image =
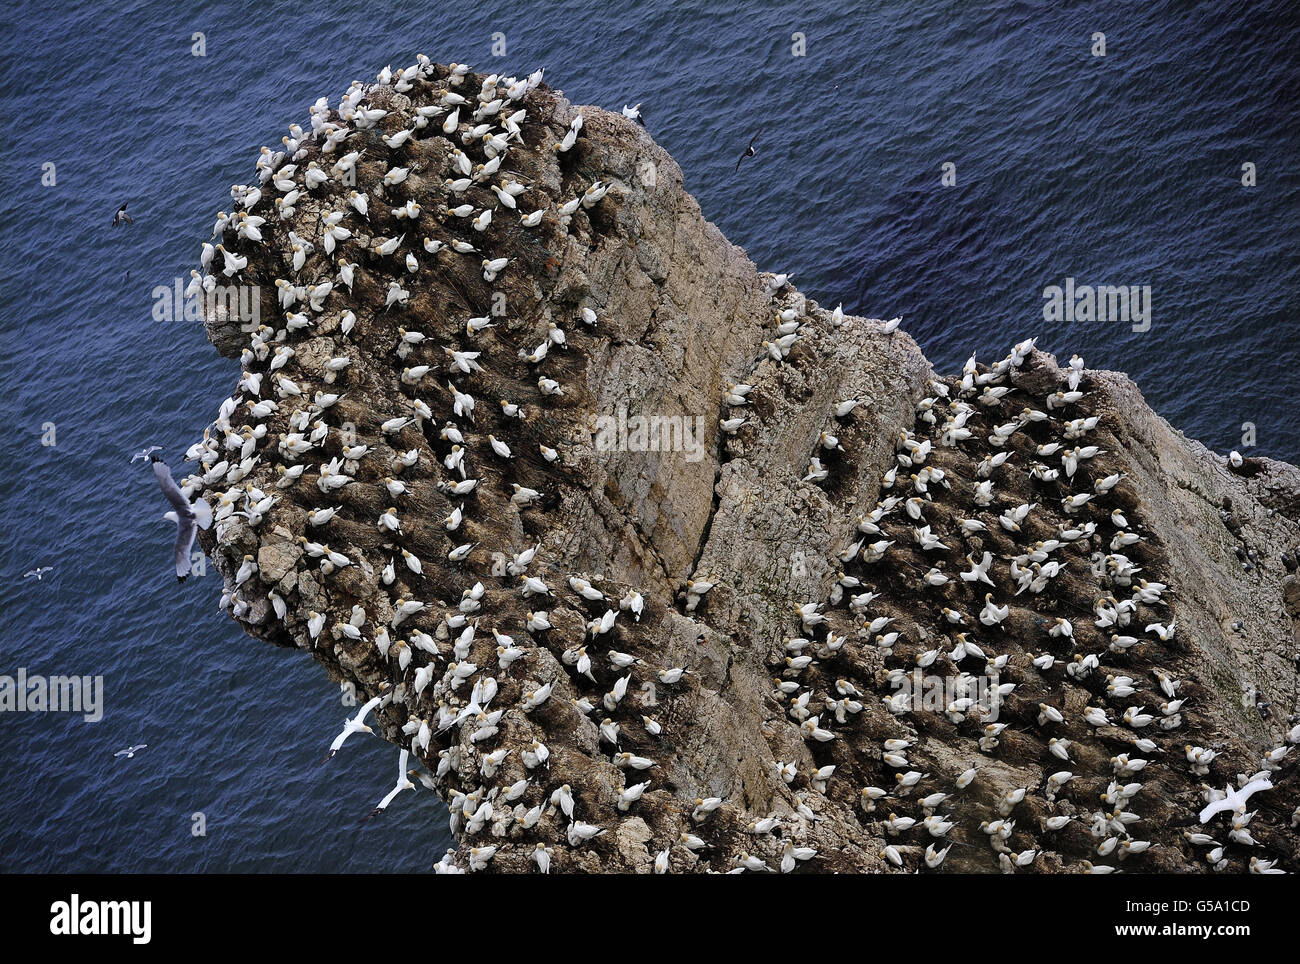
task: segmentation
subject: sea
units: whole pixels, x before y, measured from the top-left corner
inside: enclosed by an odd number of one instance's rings
[[[176,465],[237,381],[237,363],[217,356],[197,322],[153,320],[154,290],[189,276],[232,183],[250,183],[259,145],[275,146],[315,99],[423,55],[517,76],[537,68],[573,102],[615,109],[640,103],[647,129],[679,162],[704,214],[763,269],[783,272],[820,304],[901,322],[941,371],[957,371],[971,353],[990,361],[1029,336],[1056,355],[1131,374],[1156,412],[1212,449],[1300,461],[1300,8],[1293,2],[978,2],[927,0],[733,3],[669,0],[207,2],[10,3],[0,11],[0,84],[8,127],[0,202],[0,579],[4,582],[0,674],[101,677],[101,719],[65,712],[0,712],[0,871],[427,872],[451,844],[445,809],[429,793],[405,794],[377,821],[362,819],[395,780],[397,749],[374,738],[353,738],[329,765],[320,758],[351,708],[309,657],[249,638],[217,608],[221,584],[212,570],[178,585],[169,568],[173,530],[149,469],[128,456],[151,443]],[[1125,286],[1146,317],[1043,311],[1065,286]],[[109,226],[122,202],[135,223]],[[755,133],[755,157],[735,163]]]

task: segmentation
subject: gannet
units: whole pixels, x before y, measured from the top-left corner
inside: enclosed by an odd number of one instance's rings
[[[223,255],[224,262],[223,273],[226,277],[231,277],[244,269],[248,264],[248,257],[236,255],[224,248],[223,244],[218,244],[215,249]]]
[[[345,720],[343,731],[335,738],[322,762],[326,762],[335,756],[344,743],[353,733],[359,732],[374,733],[373,729],[364,723],[365,717],[386,698],[387,694],[381,693],[360,707],[356,715]]]
[[[970,553],[965,557],[972,569],[964,571],[959,574],[962,580],[968,582],[981,581],[991,586],[995,585],[988,575],[988,570],[993,560],[992,553],[987,550],[983,552],[981,561],[977,564]]]
[[[404,747],[399,750],[399,762],[398,766],[399,774],[396,785],[384,796],[376,807],[367,815],[366,820],[373,818],[384,812],[395,797],[404,790],[414,790],[414,783],[410,780],[407,766],[409,758],[409,750]]]
[[[1273,785],[1267,777],[1262,777],[1250,781],[1244,786],[1238,790],[1233,790],[1230,785],[1225,787],[1224,796],[1210,803],[1201,810],[1198,818],[1200,823],[1205,824],[1219,812],[1234,812],[1244,809],[1250,797],[1256,792],[1272,789]]]
[[[834,411],[836,417],[842,419],[848,417],[856,407],[863,403],[858,399],[847,399],[836,404]]]

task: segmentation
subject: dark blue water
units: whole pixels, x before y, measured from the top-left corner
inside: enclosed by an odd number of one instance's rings
[[[759,4],[725,13],[713,2],[408,3],[212,4],[202,13],[159,0],[118,4],[6,5],[0,30],[0,70],[8,131],[0,196],[3,465],[0,558],[5,587],[0,671],[104,675],[105,717],[94,725],[67,714],[0,714],[0,870],[426,870],[448,844],[445,816],[429,795],[406,795],[376,824],[359,821],[392,783],[395,749],[355,738],[327,768],[317,762],[348,709],[310,660],[247,638],[215,608],[220,587],[214,574],[178,586],[168,573],[171,532],[153,478],[126,454],[153,441],[176,462],[235,382],[237,366],[215,355],[197,324],[152,322],[151,290],[189,272],[232,183],[250,180],[258,146],[277,142],[314,99],[421,53],[509,74],[546,66],[547,79],[580,104],[642,103],[649,130],[678,159],[703,210],[764,269],[789,271],[808,295],[862,315],[903,315],[905,327],[944,370],[1034,334],[1043,348],[1132,374],[1153,406],[1180,428],[1220,450],[1240,446],[1241,423],[1255,422],[1259,454],[1299,460],[1300,141],[1295,120],[1300,83],[1300,18],[1293,3],[1008,4],[920,3]],[[1043,289],[1070,276],[1082,284],[1151,285],[1152,329],[1139,335],[1121,321],[1044,323]],[[761,125],[757,156],[734,175],[734,158]],[[123,200],[137,223],[111,231],[108,223]],[[57,570],[40,583],[17,577],[39,563]],[[1256,164],[1257,187],[1242,187],[1242,163]],[[206,58],[190,55],[193,32],[205,33]],[[1106,57],[1091,56],[1093,32],[1106,33]],[[114,750],[149,743],[133,760],[114,759]],[[506,57],[490,55],[495,31],[506,34]],[[193,813],[206,815],[207,836],[191,836]],[[943,163],[955,164],[956,187],[941,186]],[[792,56],[793,33],[805,34],[806,56]],[[45,163],[55,164],[55,185],[41,184]],[[50,422],[56,445],[40,444]]]

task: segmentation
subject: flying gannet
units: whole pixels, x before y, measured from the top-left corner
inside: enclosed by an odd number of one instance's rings
[[[1224,797],[1208,804],[1199,814],[1199,820],[1203,825],[1219,812],[1234,812],[1239,809],[1243,809],[1249,799],[1254,793],[1264,790],[1272,789],[1273,785],[1267,778],[1260,778],[1251,781],[1239,790],[1233,790],[1230,786],[1226,786]]]
[[[381,800],[377,806],[366,816],[366,820],[372,819],[385,811],[394,798],[403,790],[414,790],[414,783],[409,779],[408,770],[409,750],[403,747],[399,753],[399,762],[398,766],[399,774],[396,784]]]

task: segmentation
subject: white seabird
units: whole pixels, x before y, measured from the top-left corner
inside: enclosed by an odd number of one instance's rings
[[[161,446],[151,445],[133,454],[130,460],[132,464],[137,461],[148,458],[152,452],[161,450]]]
[[[1239,790],[1234,790],[1229,786],[1225,787],[1225,797],[1210,803],[1199,813],[1199,822],[1205,824],[1219,812],[1234,812],[1239,809],[1243,809],[1249,799],[1254,793],[1264,790],[1272,789],[1273,785],[1267,778],[1260,778],[1251,781]]]
[[[399,775],[396,785],[383,797],[378,805],[369,813],[365,819],[371,819],[384,812],[395,797],[403,790],[414,790],[414,784],[409,778],[407,767],[409,758],[409,750],[402,748],[399,754]]]

